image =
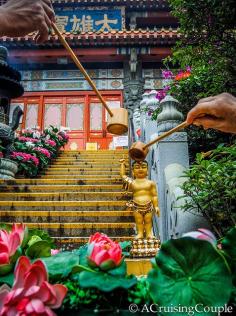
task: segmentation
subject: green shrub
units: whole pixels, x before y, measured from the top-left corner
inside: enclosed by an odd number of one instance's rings
[[[198,154],[196,158],[196,163],[188,170],[186,172],[187,181],[183,184],[182,188],[184,192],[184,196],[188,198],[186,204],[182,207],[186,211],[193,209],[195,209],[207,219],[213,230],[221,238],[225,231],[236,223],[236,145],[235,145],[226,147],[221,145],[213,151],[207,154]]]

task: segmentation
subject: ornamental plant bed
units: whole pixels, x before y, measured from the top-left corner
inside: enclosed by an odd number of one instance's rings
[[[15,224],[11,227],[5,225],[0,232],[0,281],[2,285],[0,289],[0,316],[10,315],[10,312],[21,312],[25,315],[55,315],[54,310],[59,315],[130,315],[129,306],[141,308],[145,305],[149,308],[153,304],[164,307],[173,306],[184,306],[190,309],[198,304],[202,304],[203,308],[210,306],[216,309],[228,304],[235,305],[236,261],[236,227],[232,228],[220,242],[219,244],[212,233],[204,229],[186,234],[181,238],[165,242],[156,256],[152,261],[153,267],[148,276],[137,279],[134,275],[127,275],[126,266],[123,253],[129,244],[127,242],[119,244],[113,241],[104,234],[97,233],[90,237],[89,243],[73,251],[61,251],[53,249],[54,245],[49,236],[42,231],[34,230],[29,230],[22,224]],[[143,309],[135,315],[151,314]],[[173,315],[171,311],[165,315]]]
[[[68,136],[65,132],[61,131],[51,125],[50,127],[44,130],[43,132],[28,130],[21,132],[19,136],[15,140],[14,144],[15,150],[11,155],[11,159],[17,162],[19,167],[18,170],[18,176],[22,177],[35,177],[46,168],[50,164],[52,160],[58,156],[60,148],[66,144],[69,140]]]

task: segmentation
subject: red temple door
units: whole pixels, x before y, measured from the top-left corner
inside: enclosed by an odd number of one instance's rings
[[[98,145],[98,149],[108,149],[111,142],[112,142],[113,136],[113,135],[108,133],[106,128],[107,126],[108,113],[106,111],[99,100],[95,97],[89,97],[89,127],[88,142],[95,143],[99,144]],[[109,96],[111,97],[106,97],[104,98],[111,109],[116,108],[121,106],[121,102],[120,97],[113,97]]]
[[[24,110],[24,116],[21,128],[33,128],[38,127],[43,130],[51,125],[60,128],[67,128],[70,139],[66,147],[66,150],[77,150],[86,149],[86,143],[94,143],[98,149],[108,149],[113,139],[113,135],[109,134],[106,129],[108,114],[98,99],[90,93],[67,94],[63,96],[61,92],[60,95],[44,95],[37,93],[34,95],[25,96],[20,99],[16,100],[12,103],[12,111],[16,105],[20,105]],[[104,98],[111,109],[114,108],[121,107],[122,95],[119,93],[112,95],[108,93]]]
[[[86,114],[86,106],[85,97],[45,97],[44,102],[43,129],[51,125],[58,127],[65,127],[69,129],[70,142],[67,144],[66,149],[71,150],[83,149],[85,146],[87,136],[86,129],[87,131],[86,124],[87,119]]]

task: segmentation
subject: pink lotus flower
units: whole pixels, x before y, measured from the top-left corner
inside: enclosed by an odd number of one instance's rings
[[[13,267],[12,264],[16,261],[18,256],[20,255],[20,251],[17,252],[23,241],[25,232],[25,226],[22,224],[13,224],[11,233],[6,231],[7,230],[1,230],[0,233],[0,276],[2,273],[2,275],[6,274],[11,271]]]
[[[51,309],[55,309],[60,307],[67,292],[67,288],[63,285],[59,284],[52,285],[48,283],[48,276],[46,268],[44,264],[41,260],[37,260],[31,266],[30,260],[24,256],[19,258],[14,274],[15,278],[12,289],[10,289],[4,285],[0,288],[0,316],[35,316],[39,315],[44,316],[52,316],[56,315]]]
[[[20,238],[21,243],[22,243],[24,238],[27,231],[26,227],[23,223],[17,224],[19,223],[13,223],[12,229],[12,233],[16,233],[14,232],[18,233],[18,234]]]
[[[102,269],[103,270],[109,270],[120,265],[123,258],[122,255],[122,250],[119,244],[113,241],[107,236],[103,234],[97,233],[90,237],[87,256],[88,254],[88,262],[89,262],[91,266],[95,267],[96,266]]]
[[[213,233],[210,231],[206,229],[202,229],[202,228],[195,231],[183,234],[183,237],[192,237],[192,238],[205,240],[209,242],[214,246],[218,245],[217,244],[217,240]]]
[[[58,255],[56,254],[60,253],[60,250],[58,249],[51,249],[51,256]]]

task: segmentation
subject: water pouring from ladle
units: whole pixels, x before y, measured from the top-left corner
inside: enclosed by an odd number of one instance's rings
[[[69,53],[72,59],[75,63],[76,65],[83,74],[85,78],[88,82],[107,111],[109,113],[107,129],[109,133],[120,135],[125,134],[128,130],[128,112],[127,110],[123,108],[119,108],[111,110],[106,103],[106,102],[90,77],[71,48],[58,29],[59,28],[55,25],[57,24],[52,23],[52,27],[62,44],[66,49]]]

